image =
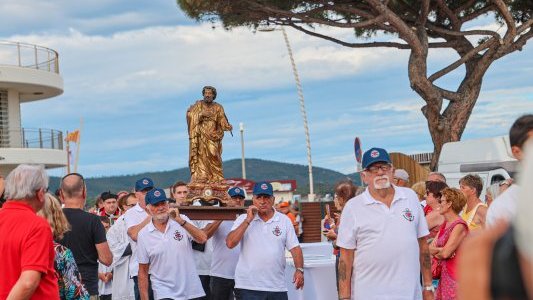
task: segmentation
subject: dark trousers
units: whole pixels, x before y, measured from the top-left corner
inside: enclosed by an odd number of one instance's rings
[[[134,282],[134,292],[135,300],[140,300],[140,294],[138,284],[138,277],[136,276],[132,277],[132,278]],[[148,290],[149,298],[150,300],[154,300],[153,292],[151,283],[150,276],[148,276]]]
[[[242,300],[288,300],[288,296],[287,292],[279,292],[259,291],[243,289],[236,289],[239,293]]]
[[[233,279],[228,279],[219,277],[211,276],[210,283],[210,292],[211,296],[210,300],[232,300],[234,299],[233,295],[235,282]]]
[[[206,295],[206,296],[198,298],[198,299],[203,300],[207,300],[211,299],[210,288],[210,281],[211,277],[208,275],[199,275],[200,280],[204,291]]]

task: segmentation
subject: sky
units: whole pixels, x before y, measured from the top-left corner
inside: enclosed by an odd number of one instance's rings
[[[90,177],[108,176],[175,169],[188,166],[188,139],[185,115],[187,108],[201,97],[201,90],[204,85],[216,86],[218,93],[217,102],[223,105],[229,120],[234,128],[232,137],[228,132],[223,140],[223,160],[241,158],[239,123],[244,123],[245,157],[307,165],[307,154],[303,124],[297,92],[287,51],[281,31],[253,32],[246,27],[226,31],[217,24],[201,24],[187,18],[172,0],[96,0],[82,3],[63,0],[3,0],[0,5],[3,16],[0,22],[0,39],[38,44],[56,50],[60,56],[60,69],[64,82],[64,93],[54,98],[22,104],[22,126],[28,128],[51,128],[69,132],[78,128],[83,118],[78,172]],[[392,152],[413,153],[430,152],[433,148],[426,122],[420,110],[424,102],[410,87],[407,75],[408,52],[394,49],[352,49],[287,29],[295,60],[302,83],[309,126],[313,165],[348,173],[356,172],[353,147],[354,137],[360,137],[364,150],[378,145]],[[521,50],[494,63],[485,76],[481,93],[463,136],[468,139],[505,135],[513,121],[524,112],[533,112],[533,47],[531,42]],[[445,66],[456,59],[452,54],[441,51],[432,51],[430,71]],[[460,79],[460,72],[456,72],[442,84],[452,89]],[[497,28],[490,17],[471,25],[476,27]],[[326,33],[349,39],[350,32],[323,28]]]

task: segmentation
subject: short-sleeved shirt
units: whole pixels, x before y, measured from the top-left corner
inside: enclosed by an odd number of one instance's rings
[[[42,274],[40,282],[31,299],[59,299],[58,283],[54,268],[54,260],[55,254],[53,244],[52,232],[50,226],[45,219],[38,216],[28,204],[17,201],[7,201],[0,211],[0,253],[2,257],[2,261],[0,269],[0,299],[5,299],[19,278],[22,272],[30,270],[37,271]]]
[[[285,251],[300,246],[291,221],[287,216],[276,211],[271,219],[263,221],[257,214],[246,230],[241,241],[241,250],[235,273],[235,288],[263,291],[282,292],[287,290],[285,282],[285,268],[286,262],[285,255]],[[233,231],[246,219],[247,215],[243,214],[237,218],[232,228]]]
[[[193,250],[194,259],[198,274],[200,275],[209,276],[210,274],[210,269],[212,261],[213,249],[213,242],[211,238],[205,244],[204,251]],[[200,221],[192,221],[192,224],[196,226],[197,228],[202,229],[204,228],[213,221],[198,220]]]
[[[372,197],[368,189],[362,194],[348,201],[342,212],[337,241],[337,246],[347,249],[356,249],[356,256],[354,260],[352,280],[352,299],[421,299],[419,248],[418,238],[429,235],[427,223],[416,193],[408,188],[394,186],[394,197],[390,207]]]
[[[223,221],[215,233],[212,238],[213,246],[213,252],[211,266],[210,275],[227,279],[234,279],[236,266],[238,261],[241,246],[240,242],[236,247],[229,249],[226,244],[226,238],[230,231],[233,225],[234,221]]]
[[[137,225],[146,219],[148,215],[144,209],[137,203],[137,204],[126,212],[124,216],[124,222],[125,220],[127,230],[132,227]],[[132,254],[129,264],[129,273],[130,279],[138,275],[138,264],[136,252],[137,250],[137,243],[130,237],[128,237],[131,246]]]
[[[205,294],[194,264],[191,242],[192,238],[186,229],[179,225],[176,221],[169,219],[164,232],[157,230],[152,222],[151,222],[140,231],[138,235],[137,248],[137,259],[140,264],[149,264],[149,270],[152,287],[155,299],[169,298],[179,300],[183,300],[205,296]],[[190,223],[190,221],[185,215],[179,215],[186,221]]]
[[[496,221],[500,219],[510,221],[514,219],[516,215],[517,202],[519,195],[520,191],[520,187],[514,183],[506,190],[494,200],[487,210],[486,219],[486,225],[489,227],[494,225]]]
[[[71,226],[71,230],[65,233],[63,239],[58,242],[72,251],[75,260],[82,278],[82,283],[86,288],[90,295],[98,295],[98,253],[95,245],[106,242],[106,232],[98,216],[84,211],[80,209],[68,208],[64,208],[63,211],[67,219]]]

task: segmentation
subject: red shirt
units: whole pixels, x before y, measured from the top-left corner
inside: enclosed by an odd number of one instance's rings
[[[55,254],[53,246],[53,241],[52,232],[50,226],[44,218],[38,216],[28,204],[17,201],[7,201],[0,211],[0,252],[2,261],[0,275],[0,299],[5,299],[21,275],[22,271],[31,270],[41,272],[42,276],[40,282],[33,295],[30,299],[59,299],[58,285],[54,267],[54,260]]]

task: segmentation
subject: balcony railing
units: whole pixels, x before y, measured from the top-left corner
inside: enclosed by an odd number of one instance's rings
[[[31,148],[52,149],[63,150],[64,145],[63,138],[63,134],[60,130],[37,128],[39,129],[27,128],[22,128],[19,130],[14,130],[0,129],[0,148]]]
[[[44,47],[36,45],[18,42],[0,41],[0,65],[14,66],[42,70],[59,74],[59,68],[58,53],[54,50]]]

